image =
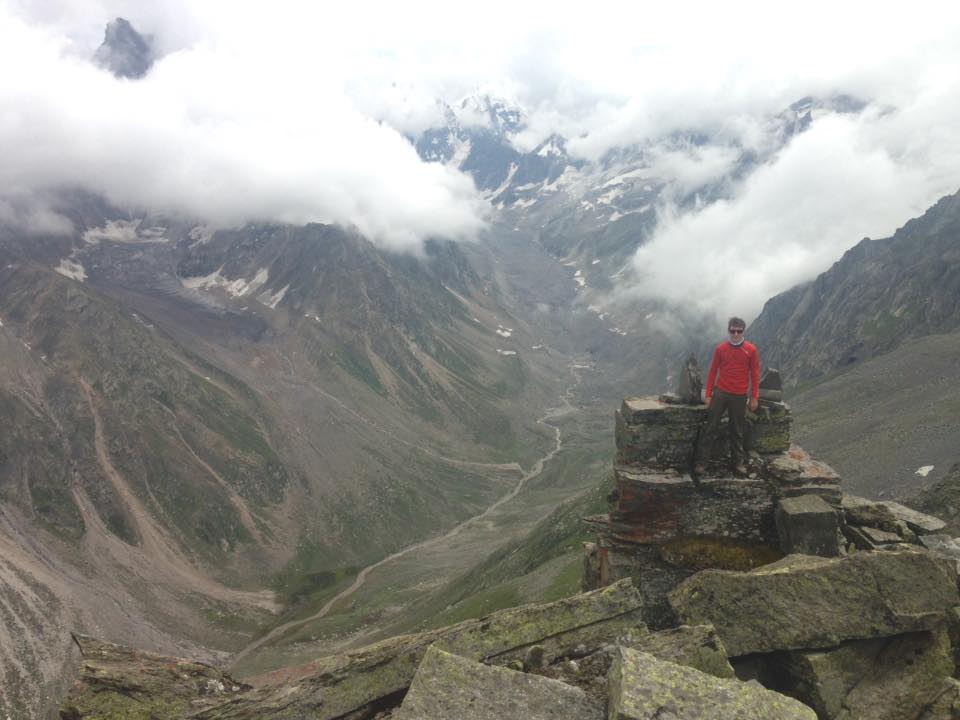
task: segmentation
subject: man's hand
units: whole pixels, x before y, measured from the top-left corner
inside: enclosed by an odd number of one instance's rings
[[[708,410],[710,408],[712,397],[706,397],[704,401],[705,406]]]
[[[751,412],[755,412],[757,410],[759,403],[757,398],[750,397],[748,405]]]

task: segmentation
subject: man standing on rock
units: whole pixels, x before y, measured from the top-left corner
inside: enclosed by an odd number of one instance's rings
[[[746,410],[749,402],[750,411],[756,411],[759,401],[760,361],[758,349],[744,338],[745,320],[733,316],[728,322],[728,339],[718,344],[715,349],[706,382],[705,401],[708,411],[707,425],[702,428],[695,456],[694,475],[701,475],[705,473],[707,461],[723,415],[727,413],[730,458],[735,474],[746,476],[745,451],[743,442]]]

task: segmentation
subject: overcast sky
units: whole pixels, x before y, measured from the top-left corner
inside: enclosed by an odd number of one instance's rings
[[[611,147],[694,126],[746,145],[763,140],[757,121],[804,96],[848,92],[872,104],[863,114],[822,119],[723,200],[684,214],[665,204],[656,235],[636,258],[644,280],[631,291],[682,300],[696,287],[703,305],[755,313],[764,298],[821,270],[864,235],[881,238],[960,183],[960,14],[953,3],[803,3],[440,3],[308,3],[279,0],[270,3],[100,0],[0,0],[0,215],[56,230],[57,222],[32,201],[51,188],[81,183],[118,201],[187,212],[226,224],[255,219],[351,223],[382,245],[408,249],[430,234],[469,239],[485,224],[489,210],[467,177],[452,169],[421,162],[403,134],[414,135],[439,119],[437,99],[450,101],[483,90],[507,97],[528,111],[529,128],[515,143],[528,148],[553,131],[566,135],[570,152],[592,160]],[[124,16],[149,35],[163,56],[147,77],[135,82],[116,79],[89,63],[110,18]],[[665,161],[681,181],[723,173],[734,158],[721,146]]]

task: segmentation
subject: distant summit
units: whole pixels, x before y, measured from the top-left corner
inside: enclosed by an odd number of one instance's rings
[[[145,76],[154,63],[154,57],[151,37],[142,35],[125,19],[119,17],[107,24],[104,39],[92,58],[96,64],[110,71],[114,76],[135,79]]]

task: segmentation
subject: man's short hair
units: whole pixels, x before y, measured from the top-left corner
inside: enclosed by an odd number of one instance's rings
[[[741,318],[734,316],[729,319],[727,326],[729,328],[740,328],[745,329],[746,325],[745,321]]]

